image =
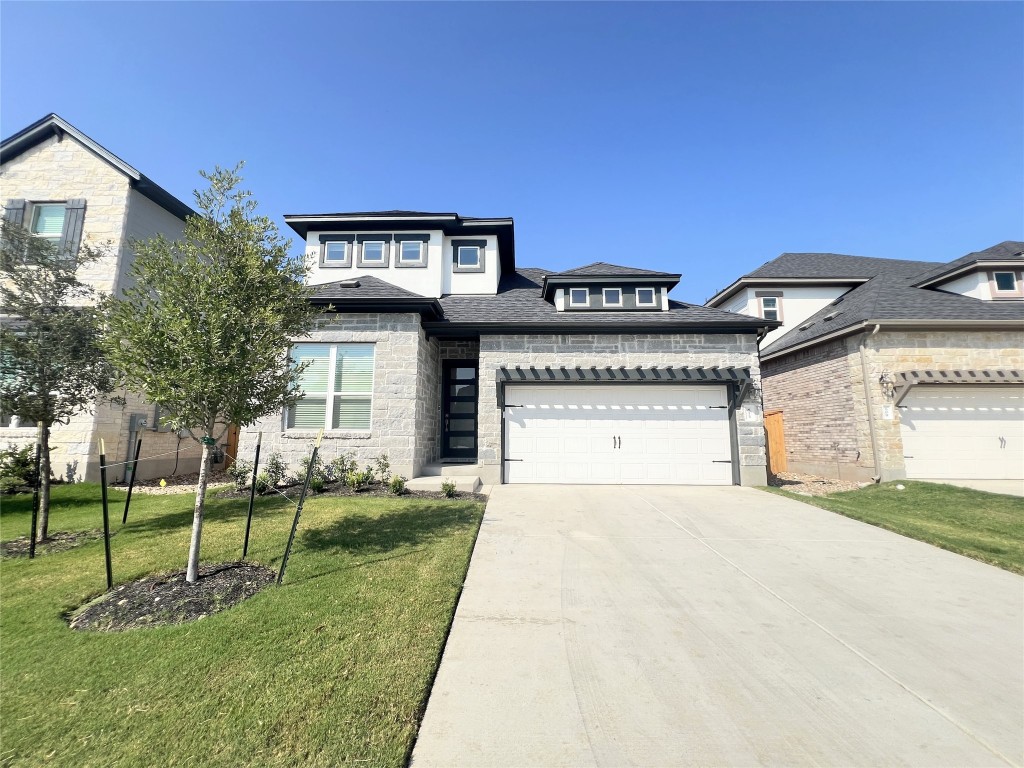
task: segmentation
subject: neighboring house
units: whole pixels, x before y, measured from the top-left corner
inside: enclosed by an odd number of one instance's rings
[[[767,335],[760,348],[765,412],[781,411],[788,470],[854,479],[1024,479],[1024,242],[1009,241],[946,263],[905,261],[830,254],[786,253],[734,282],[708,301],[706,305],[783,322]]]
[[[52,238],[60,248],[75,252],[85,242],[106,253],[102,258],[79,269],[79,279],[102,293],[117,293],[125,286],[132,259],[130,240],[150,238],[160,233],[173,240],[182,234],[185,218],[194,213],[192,209],[57,115],[52,114],[0,142],[0,192],[3,196],[5,220],[28,227],[36,236]],[[143,456],[166,454],[139,466],[140,479],[198,470],[199,449],[192,440],[158,427],[155,409],[137,395],[121,391],[113,394],[124,399],[124,405],[97,404],[92,413],[79,413],[66,425],[54,425],[51,438],[53,471],[57,478],[98,480],[98,438],[104,438],[109,462],[125,462],[137,436],[144,438]],[[33,442],[35,425],[22,423],[16,414],[0,414],[0,444]],[[111,481],[123,479],[126,468],[122,464],[113,469]]]
[[[411,477],[446,474],[472,475],[487,483],[652,483],[764,485],[766,477],[757,352],[758,336],[775,323],[668,299],[680,275],[600,263],[564,272],[517,267],[513,220],[469,218],[452,213],[389,212],[285,216],[286,222],[303,238],[311,265],[309,282],[317,287],[313,299],[325,309],[316,331],[293,346],[292,357],[309,365],[302,375],[303,399],[293,408],[243,430],[240,453],[251,456],[259,430],[263,433],[262,456],[277,450],[294,467],[307,454],[319,429],[326,429],[322,451],[327,459],[349,451],[363,464],[385,451],[395,472]]]

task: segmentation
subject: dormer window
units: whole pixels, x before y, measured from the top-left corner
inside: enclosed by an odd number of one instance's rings
[[[654,307],[658,306],[657,297],[657,291],[653,288],[637,288],[636,293],[636,301],[637,307]]]
[[[457,266],[464,269],[469,268],[479,267],[480,263],[480,249],[475,246],[459,246],[457,253]]]
[[[569,307],[589,307],[589,290],[586,288],[569,288]]]
[[[759,314],[764,319],[772,321],[782,321],[782,292],[778,291],[756,291],[755,294],[758,304]]]
[[[604,288],[602,292],[603,307],[622,307],[622,290],[619,288]]]
[[[996,292],[1003,293],[1018,293],[1018,285],[1015,272],[994,272],[993,276],[993,280]]]

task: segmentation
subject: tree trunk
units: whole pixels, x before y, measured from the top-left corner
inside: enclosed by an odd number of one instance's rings
[[[212,446],[204,442],[203,447],[199,477],[196,493],[192,534],[187,568],[186,581],[194,584],[199,578],[199,557],[205,502],[205,496],[208,480],[211,449]]]
[[[49,443],[50,429],[48,425],[44,425],[40,431],[40,471],[39,481],[40,485],[39,498],[39,524],[37,541],[42,543],[48,536],[48,517],[50,502],[50,448]]]

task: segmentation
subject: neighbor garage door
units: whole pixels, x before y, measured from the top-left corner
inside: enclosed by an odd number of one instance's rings
[[[505,394],[505,480],[511,483],[654,484],[730,485],[733,480],[727,389],[724,385],[544,385],[508,385]]]
[[[1011,387],[976,385],[922,385],[912,388],[899,408],[907,477],[922,479],[1024,479],[1024,387]]]

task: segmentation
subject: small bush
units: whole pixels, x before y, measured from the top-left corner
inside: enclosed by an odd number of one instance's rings
[[[302,484],[305,482],[307,474],[310,474],[310,488],[315,492],[322,492],[326,486],[328,479],[328,475],[327,470],[322,459],[318,453],[311,469],[310,466],[310,456],[305,456],[301,461],[301,468],[297,474],[297,483]]]
[[[390,483],[392,476],[388,454],[384,452],[374,459],[372,463],[372,471],[374,475],[381,483],[386,484]]]
[[[271,492],[273,488],[269,474],[265,470],[258,473],[256,482],[257,486],[256,490],[259,495],[265,495]]]
[[[285,478],[287,474],[287,466],[279,453],[274,453],[269,456],[266,464],[257,477],[257,492],[261,495],[271,494]]]
[[[329,480],[344,482],[349,474],[357,469],[357,465],[354,457],[352,453],[345,453],[332,460],[325,468]]]
[[[390,493],[397,496],[405,493],[407,477],[397,475],[393,475],[388,483],[388,489]]]
[[[16,485],[35,486],[38,480],[34,460],[34,445],[26,445],[20,448],[13,444],[8,444],[7,448],[0,451],[0,477],[8,478],[9,482],[19,481]],[[15,490],[4,490],[3,493],[13,493]]]
[[[351,471],[346,475],[345,484],[353,490],[359,490],[367,486],[373,479],[371,471]]]
[[[24,478],[18,476],[4,475],[0,477],[0,494],[14,494],[26,486]]]
[[[241,492],[249,485],[254,463],[239,459],[236,459],[232,465],[227,470],[227,474],[232,478],[234,485],[236,491]]]
[[[456,483],[451,480],[444,480],[441,485],[441,491],[446,498],[454,498],[456,494]]]

